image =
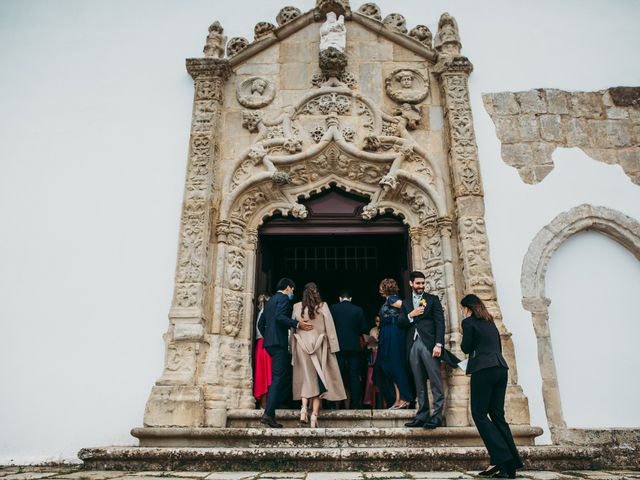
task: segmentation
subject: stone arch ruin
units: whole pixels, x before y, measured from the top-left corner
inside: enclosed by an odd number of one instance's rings
[[[525,309],[531,313],[534,329],[538,342],[538,357],[542,380],[542,391],[546,414],[553,441],[563,441],[563,432],[567,427],[562,411],[561,400],[550,334],[548,307],[551,301],[546,295],[545,284],[547,268],[553,255],[568,238],[585,230],[594,230],[611,238],[627,249],[640,261],[640,224],[635,220],[613,209],[583,204],[557,216],[535,236],[524,258],[521,277],[522,303]]]

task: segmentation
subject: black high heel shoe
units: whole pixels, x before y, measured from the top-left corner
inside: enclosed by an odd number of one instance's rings
[[[483,477],[491,477],[495,474],[499,472],[500,468],[499,466],[492,466],[478,473],[477,475]]]
[[[516,479],[516,470],[513,462],[510,461],[505,463],[498,466],[499,472],[491,476],[494,478],[501,478]]]

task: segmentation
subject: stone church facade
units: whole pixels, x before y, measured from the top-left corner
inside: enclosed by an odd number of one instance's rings
[[[513,344],[500,312],[492,270],[484,216],[483,190],[467,83],[474,66],[462,53],[456,19],[443,13],[434,37],[426,26],[417,26],[408,33],[403,16],[394,12],[383,19],[377,6],[368,3],[353,11],[347,1],[319,0],[315,8],[304,14],[292,6],[280,10],[276,25],[265,22],[257,23],[253,43],[238,37],[227,41],[217,21],[210,29],[203,58],[187,59],[187,69],[194,80],[195,91],[173,300],[169,314],[164,371],[152,389],[144,414],[144,427],[225,427],[229,416],[256,408],[252,392],[252,350],[261,238],[264,226],[276,216],[302,228],[315,217],[309,202],[328,192],[345,192],[363,200],[352,220],[363,233],[380,218],[393,218],[407,230],[409,269],[424,271],[429,291],[439,295],[445,309],[447,348],[461,357],[459,300],[464,294],[474,292],[486,302],[500,329],[505,356],[511,367],[507,395],[507,414],[512,425],[530,426],[528,403],[519,385]],[[460,371],[445,370],[447,427],[470,426],[468,378]],[[347,46],[322,48],[321,31],[330,12],[344,19]]]

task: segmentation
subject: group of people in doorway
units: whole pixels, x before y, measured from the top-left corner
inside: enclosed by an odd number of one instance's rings
[[[270,298],[264,295],[259,296],[254,395],[265,410],[260,422],[272,428],[282,428],[276,419],[276,409],[291,398],[301,402],[300,423],[318,428],[322,401],[333,407],[348,399],[350,408],[361,408],[364,403],[373,408],[377,391],[378,405],[391,409],[404,409],[416,406],[416,415],[405,427],[434,429],[442,425],[445,396],[440,371],[440,363],[445,362],[454,368],[462,368],[463,362],[445,348],[445,325],[443,309],[438,297],[425,291],[426,281],[423,272],[415,271],[410,274],[411,297],[400,299],[398,283],[389,277],[381,281],[378,292],[385,299],[376,318],[376,326],[367,332],[364,311],[353,303],[349,290],[340,291],[339,302],[330,307],[323,300],[315,282],[304,285],[301,302],[291,305],[296,287],[292,279],[282,278],[277,285],[277,293]],[[471,293],[460,300],[463,317],[461,350],[469,356],[465,372],[471,376],[471,405],[472,417],[490,455],[490,466],[479,475],[503,478],[515,478],[515,470],[523,466],[504,413],[508,366],[503,356],[499,334],[492,317],[479,297]],[[370,367],[363,383],[361,373],[362,351],[365,347],[370,351]],[[427,381],[431,390],[433,409],[429,403]]]

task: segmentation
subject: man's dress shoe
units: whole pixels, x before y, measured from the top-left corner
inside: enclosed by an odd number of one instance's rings
[[[276,422],[274,418],[270,416],[264,414],[260,420],[260,423],[264,424],[272,428],[281,428],[284,426],[281,424]]]
[[[424,428],[429,429],[434,429],[441,426],[442,425],[442,421],[440,420],[435,420],[431,419],[423,424]]]
[[[418,427],[422,427],[424,426],[424,422],[420,420],[415,419],[412,421],[404,424],[406,428],[407,427],[412,428]]]

